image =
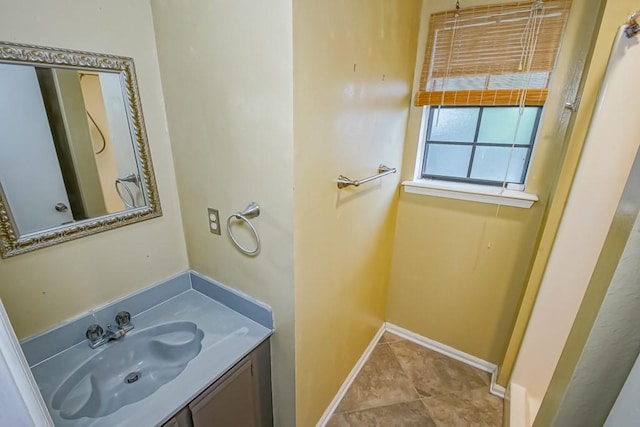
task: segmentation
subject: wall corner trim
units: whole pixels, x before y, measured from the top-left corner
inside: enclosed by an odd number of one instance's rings
[[[505,387],[500,385],[496,382],[498,374],[498,368],[495,369],[495,370],[491,372],[491,382],[489,391],[491,394],[501,398],[504,399],[506,395],[506,389]]]

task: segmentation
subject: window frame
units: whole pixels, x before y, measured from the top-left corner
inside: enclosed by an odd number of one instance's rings
[[[477,142],[483,113],[486,108],[502,108],[509,107],[518,108],[518,106],[451,106],[425,106],[422,119],[422,125],[423,131],[420,136],[420,152],[418,158],[422,160],[418,164],[416,178],[421,179],[479,185],[495,186],[505,186],[509,184],[514,184],[524,186],[526,180],[538,133],[543,110],[543,106],[527,106],[527,108],[536,108],[537,110],[530,139],[528,144],[510,144],[490,142]],[[522,175],[519,182],[499,181],[471,178],[472,171],[477,147],[524,148],[528,149],[523,168]],[[474,108],[479,109],[473,142],[451,141],[429,141],[434,116],[439,109],[454,109]],[[425,171],[430,145],[443,145],[472,147],[468,164],[466,177],[457,177],[453,176],[429,174]]]

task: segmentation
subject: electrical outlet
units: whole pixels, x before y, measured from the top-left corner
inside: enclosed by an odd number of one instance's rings
[[[220,223],[219,218],[219,213],[217,209],[209,208],[208,209],[208,215],[210,232],[217,235],[221,235]]]

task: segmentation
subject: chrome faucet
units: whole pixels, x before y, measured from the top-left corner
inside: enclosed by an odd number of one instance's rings
[[[115,320],[117,327],[107,323],[107,328],[106,332],[99,324],[93,324],[88,327],[85,335],[89,342],[88,343],[91,348],[96,348],[112,340],[116,340],[121,338],[134,327],[130,322],[131,317],[129,312],[123,311],[117,313]]]

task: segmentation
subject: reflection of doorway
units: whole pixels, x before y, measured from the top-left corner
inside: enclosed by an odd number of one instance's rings
[[[90,142],[91,138],[86,120],[86,110],[77,72],[71,70],[36,67],[36,72],[49,122],[64,181],[71,206],[70,205],[74,220],[81,220],[106,214],[98,172]]]
[[[0,64],[0,126],[2,133],[0,148],[0,182],[5,196],[9,203],[13,218],[20,233],[27,233],[54,227],[73,220],[70,205],[57,156],[35,69],[30,66]],[[66,211],[59,204],[66,206]]]
[[[126,209],[115,188],[115,182],[118,177],[118,171],[114,156],[109,124],[101,85],[100,76],[96,73],[79,73],[80,81],[86,109],[87,122],[89,127],[96,165],[98,170],[105,205],[108,214]]]

